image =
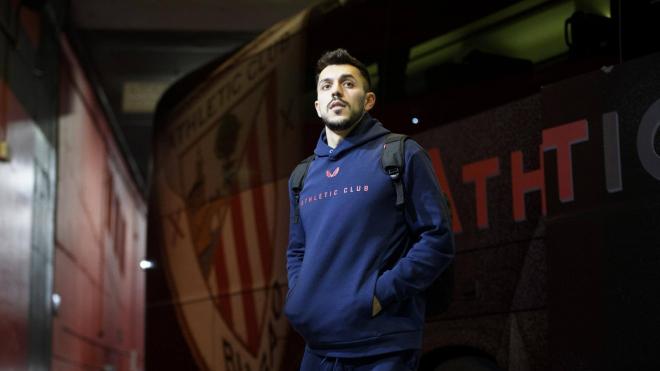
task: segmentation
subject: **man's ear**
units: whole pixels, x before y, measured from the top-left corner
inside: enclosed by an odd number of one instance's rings
[[[321,116],[321,113],[319,109],[319,107],[320,105],[318,100],[317,99],[314,103],[315,109],[317,113],[317,115],[320,119]]]
[[[376,100],[376,96],[374,92],[367,92],[365,95],[365,101],[364,108],[365,106],[365,111],[369,111],[370,110],[375,106]]]

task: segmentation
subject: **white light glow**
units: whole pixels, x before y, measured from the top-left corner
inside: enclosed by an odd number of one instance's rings
[[[155,267],[155,264],[151,261],[144,259],[140,261],[139,264],[140,269],[145,270],[150,269]]]

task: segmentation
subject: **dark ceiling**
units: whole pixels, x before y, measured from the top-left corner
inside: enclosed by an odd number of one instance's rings
[[[189,72],[217,58],[221,58],[244,45],[269,26],[321,1],[286,0],[116,0],[71,0],[71,38],[92,83],[132,167],[136,179],[143,189],[147,189],[150,171],[151,141],[155,103],[166,88]],[[314,42],[326,45],[340,44],[350,48],[354,26],[347,25],[362,25],[361,29],[372,29],[377,33],[383,23],[393,24],[387,37],[374,37],[372,49],[383,50],[378,40],[388,43],[394,52],[399,49],[398,43],[409,43],[414,39],[423,39],[437,33],[440,23],[447,30],[517,1],[514,0],[452,2],[414,1],[408,3],[393,1],[338,0],[335,5],[343,5],[343,9],[325,22],[319,22],[316,26],[333,32],[316,33],[325,37]],[[359,44],[364,55],[369,56],[370,45]]]
[[[221,58],[245,44],[271,25],[319,1],[289,0],[224,0],[70,0],[71,19],[70,36],[120,143],[133,170],[134,176],[143,190],[147,190],[150,168],[152,123],[155,103],[163,92],[174,82],[191,71],[217,58]]]
[[[588,70],[626,54],[626,48],[633,50],[639,35],[649,35],[649,26],[656,23],[659,12],[656,0],[649,0],[645,7],[623,6],[615,0],[466,0],[461,2],[429,0],[146,0],[70,0],[71,39],[132,167],[136,181],[147,193],[150,170],[151,142],[155,105],[165,90],[190,72],[215,60],[224,58],[253,39],[265,29],[305,8],[320,4],[314,8],[308,28],[307,56],[314,59],[324,50],[341,47],[360,51],[359,57],[368,64],[378,64],[380,102],[398,98],[390,95],[404,91],[402,86],[408,59],[413,57],[413,46],[443,36],[472,38],[461,48],[472,52],[462,56],[461,65],[443,63],[444,69],[431,69],[423,76],[425,84],[436,80],[447,86],[452,95],[456,95],[453,79],[481,84],[492,75],[506,75],[510,84],[510,72],[499,68],[505,55],[507,66],[516,61],[514,72],[524,72],[523,83],[534,89],[554,79]],[[584,45],[598,44],[597,52],[585,56],[567,52],[565,21],[573,10],[591,12],[605,7],[612,17],[594,17],[607,22],[606,26],[615,25],[614,19],[619,19],[619,35],[615,37],[591,24],[574,25],[577,34],[587,41]],[[525,49],[532,57],[521,57],[516,45],[531,27],[508,33],[501,32],[509,24],[522,24],[536,15],[550,13],[563,4],[568,6],[564,18],[553,16],[559,27],[539,28],[533,36],[543,42]],[[549,33],[557,28],[560,34],[554,45],[548,42]],[[636,22],[647,13],[651,14],[645,22]],[[636,24],[650,25],[634,32]],[[460,43],[453,41],[448,44],[447,50]],[[176,101],[164,100],[163,104],[175,105]],[[539,66],[546,69],[544,74],[538,74]],[[617,37],[621,39],[614,54]],[[553,63],[558,69],[545,68]],[[530,74],[533,60],[535,73]],[[534,60],[536,51],[542,56]],[[552,55],[543,55],[552,48]],[[306,64],[313,67],[313,59]],[[498,12],[506,15],[493,17]]]

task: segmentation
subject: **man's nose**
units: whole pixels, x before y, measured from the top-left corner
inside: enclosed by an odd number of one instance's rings
[[[341,89],[341,85],[339,84],[335,84],[332,86],[331,93],[332,97],[341,97],[342,95]]]

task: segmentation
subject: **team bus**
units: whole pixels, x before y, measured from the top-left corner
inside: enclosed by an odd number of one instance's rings
[[[322,127],[314,113],[314,62],[326,50],[343,47],[367,63],[379,97],[373,115],[392,131],[410,135],[428,150],[438,178],[450,202],[457,249],[449,303],[443,312],[427,318],[421,369],[438,371],[643,370],[660,368],[656,350],[659,338],[660,206],[660,57],[655,46],[641,41],[658,14],[657,2],[563,1],[525,0],[521,1],[406,2],[359,0],[322,2],[270,28],[240,50],[200,68],[173,86],[161,100],[156,116],[155,151],[149,222],[149,252],[162,269],[148,277],[147,368],[237,371],[295,370],[304,346],[281,312],[287,290],[285,259],[289,218],[287,180],[296,163],[309,155]],[[446,301],[447,297],[429,297],[430,301]]]

